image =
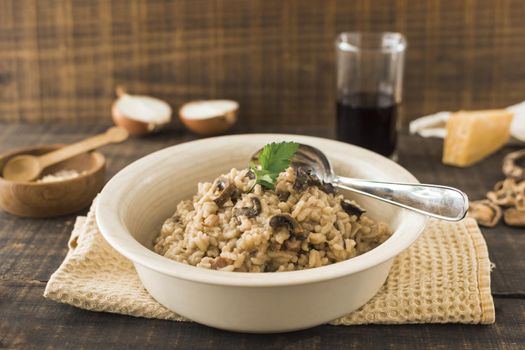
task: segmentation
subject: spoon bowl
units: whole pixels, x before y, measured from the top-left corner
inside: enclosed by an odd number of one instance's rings
[[[9,160],[9,166],[6,166],[3,171],[3,177],[12,181],[18,181],[20,182],[31,181],[35,179],[39,176],[43,169],[38,159],[38,157],[30,155],[21,155],[13,158]]]
[[[429,216],[448,221],[458,221],[464,218],[468,209],[468,197],[464,192],[452,187],[428,184],[408,183],[374,181],[344,177],[336,175],[328,159],[322,151],[312,146],[299,143],[299,147],[291,160],[291,166],[295,168],[304,168],[313,176],[325,183],[329,183],[334,186],[358,193]],[[261,148],[251,156],[253,161],[257,163]]]

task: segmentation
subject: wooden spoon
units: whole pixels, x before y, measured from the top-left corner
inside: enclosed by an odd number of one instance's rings
[[[118,127],[112,127],[102,134],[88,138],[82,141],[69,145],[57,150],[40,156],[26,155],[17,156],[9,160],[4,167],[3,172],[3,177],[8,180],[21,182],[26,181],[31,181],[37,178],[46,167],[110,143],[116,143],[124,141],[128,137],[128,133],[125,129]]]

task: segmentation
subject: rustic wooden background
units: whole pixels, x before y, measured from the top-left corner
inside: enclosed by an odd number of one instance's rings
[[[45,121],[54,120],[91,121],[108,119],[116,85],[124,85],[130,92],[148,94],[166,99],[177,109],[186,100],[208,98],[229,98],[241,101],[242,124],[252,126],[333,125],[335,114],[333,41],[338,32],[351,30],[400,31],[406,34],[409,44],[405,76],[404,121],[433,111],[505,106],[525,99],[525,3],[520,0],[469,0],[417,1],[403,0],[319,1],[243,0],[220,1],[116,0],[0,0],[0,121]]]

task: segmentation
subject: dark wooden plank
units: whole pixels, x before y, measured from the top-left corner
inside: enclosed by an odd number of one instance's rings
[[[273,0],[217,0],[213,1],[191,0],[76,1],[68,0],[3,0],[0,4],[0,120],[36,121],[57,120],[107,120],[116,85],[122,84],[135,93],[147,93],[166,99],[176,108],[190,99],[231,98],[240,101],[242,125],[333,125],[335,113],[334,54],[333,42],[337,33],[350,30],[373,31],[400,31],[406,34],[409,43],[405,78],[405,119],[440,110],[501,107],[521,101],[525,87],[525,67],[521,62],[525,52],[525,7],[520,0],[486,0],[464,1],[447,0],[417,1],[366,0],[356,1],[332,0],[287,1]]]
[[[168,349],[178,348],[183,349],[354,349],[448,349],[453,348],[476,349],[522,349],[525,342],[525,330],[523,319],[525,312],[525,299],[496,299],[498,320],[494,325],[484,326],[450,324],[444,325],[364,326],[322,326],[307,330],[291,333],[262,335],[234,333],[214,329],[194,323],[152,320],[80,310],[67,305],[57,304],[42,298],[44,284],[39,282],[4,282],[0,283],[2,315],[0,322],[0,346],[8,348],[81,348],[91,349],[110,348],[122,349],[137,348]]]

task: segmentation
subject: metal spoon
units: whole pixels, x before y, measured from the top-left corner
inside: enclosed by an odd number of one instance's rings
[[[321,180],[334,186],[358,193],[429,216],[450,221],[459,221],[465,217],[468,207],[468,198],[465,193],[452,187],[428,184],[383,182],[337,176],[326,156],[318,149],[301,143],[292,160],[291,166],[295,168],[303,167],[308,169]],[[252,155],[252,161],[258,162],[258,156],[262,149]]]

